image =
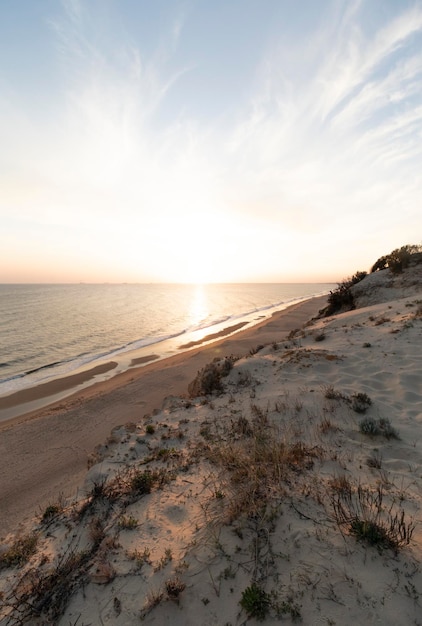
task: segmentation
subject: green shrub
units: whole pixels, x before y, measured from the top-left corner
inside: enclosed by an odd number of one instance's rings
[[[138,471],[132,476],[131,481],[131,490],[140,494],[147,494],[151,492],[154,482],[154,477],[151,471],[147,470],[145,471]]]
[[[255,583],[252,583],[252,585],[248,587],[243,591],[240,603],[241,607],[246,611],[248,617],[253,617],[262,622],[266,617],[271,607],[271,596],[263,589]]]

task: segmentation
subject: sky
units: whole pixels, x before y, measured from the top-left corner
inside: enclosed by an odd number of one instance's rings
[[[422,0],[129,0],[23,0],[0,3],[0,282],[338,282],[360,270],[368,270],[379,257],[405,244],[422,244]]]

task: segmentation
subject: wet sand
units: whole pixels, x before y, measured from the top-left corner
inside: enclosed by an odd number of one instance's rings
[[[281,341],[292,330],[300,327],[319,312],[326,302],[326,295],[294,305],[251,328],[241,331],[230,337],[222,337],[214,342],[162,360],[151,362],[141,368],[128,370],[108,380],[97,383],[43,409],[0,423],[0,537],[18,528],[63,494],[66,498],[75,494],[86,472],[88,458],[97,445],[105,441],[113,428],[119,425],[140,420],[144,415],[162,406],[163,399],[170,395],[183,395],[199,369],[215,358],[230,355],[243,356],[258,345]],[[76,384],[68,378],[48,383],[50,394],[59,392],[64,380]],[[14,403],[23,402],[19,394],[14,394]],[[41,384],[33,393],[43,393]]]
[[[90,381],[96,376],[111,371],[117,366],[116,362],[111,361],[97,366],[88,370],[46,382],[30,388],[22,390],[0,398],[0,411],[24,404],[33,402],[68,390]]]
[[[188,343],[179,346],[179,349],[188,349],[222,337],[239,330],[247,324],[247,322],[241,322],[237,324],[226,328],[219,332],[211,334],[205,336],[201,339],[196,341],[192,341]]]

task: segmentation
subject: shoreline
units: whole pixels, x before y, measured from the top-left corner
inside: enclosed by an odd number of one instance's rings
[[[327,298],[326,294],[284,305],[270,316],[262,319],[257,318],[252,322],[248,320],[225,326],[214,332],[201,336],[198,330],[190,334],[192,339],[180,345],[180,336],[163,341],[161,353],[149,353],[150,346],[123,353],[120,358],[112,358],[108,360],[100,361],[95,365],[79,368],[73,372],[66,374],[54,376],[46,381],[35,383],[28,387],[16,390],[0,396],[0,431],[2,426],[36,411],[44,409],[57,402],[61,402],[70,397],[102,382],[107,381],[128,371],[144,367],[154,361],[162,362],[175,356],[179,356],[195,348],[203,347],[226,337],[239,333],[242,329],[251,331],[268,322],[275,316],[295,306],[316,298]]]
[[[97,446],[105,442],[114,428],[138,420],[162,406],[164,399],[169,396],[181,396],[187,393],[188,384],[194,379],[198,371],[215,358],[235,354],[242,357],[259,344],[267,344],[285,339],[290,331],[301,327],[319,312],[326,302],[327,296],[320,296],[290,306],[258,324],[232,335],[165,359],[147,363],[144,367],[129,369],[107,380],[96,383],[44,408],[0,423],[0,535],[4,536],[31,520],[35,513],[52,502],[61,494],[66,498],[74,496],[80,487],[86,472],[88,458]]]
[[[80,372],[75,373],[62,377],[53,379],[43,383],[17,391],[7,395],[0,397],[0,413],[5,410],[48,398],[77,387],[94,379],[96,376],[110,372],[117,367],[117,362],[111,361]],[[7,416],[3,421],[0,417],[0,422],[7,420]]]

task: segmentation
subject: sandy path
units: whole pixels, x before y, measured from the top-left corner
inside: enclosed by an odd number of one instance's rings
[[[274,315],[270,320],[230,337],[159,362],[155,362],[137,370],[131,370],[87,389],[47,408],[0,425],[0,537],[16,529],[57,499],[58,494],[63,493],[66,497],[75,494],[86,472],[88,456],[98,444],[104,442],[114,427],[132,421],[137,421],[146,413],[161,407],[164,396],[184,394],[199,369],[216,357],[232,354],[242,356],[258,345],[280,340],[293,329],[300,327],[324,306],[327,297],[318,297],[293,306]]]

